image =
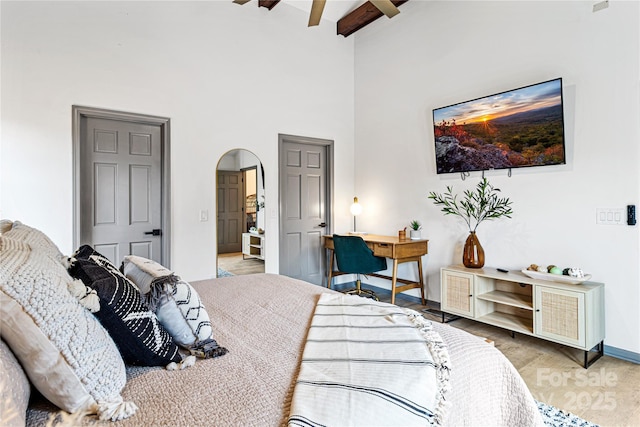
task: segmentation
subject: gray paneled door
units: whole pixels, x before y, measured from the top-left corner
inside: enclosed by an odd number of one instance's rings
[[[243,173],[239,171],[218,171],[217,178],[217,217],[218,253],[224,253],[241,252],[242,248],[242,236],[244,220],[244,186],[242,180]]]
[[[280,211],[281,226],[280,249],[280,274],[304,280],[319,285],[323,284],[325,273],[325,253],[322,236],[327,232],[329,219],[327,213],[328,204],[329,154],[330,141],[299,137],[280,136]]]
[[[168,260],[163,259],[163,233],[163,209],[163,130],[161,125],[140,123],[130,121],[81,116],[79,126],[79,182],[77,186],[79,193],[79,244],[89,244],[112,261],[117,267],[126,255],[138,255],[168,265]]]

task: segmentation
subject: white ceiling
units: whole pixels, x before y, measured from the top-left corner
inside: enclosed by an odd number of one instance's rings
[[[365,0],[327,0],[322,15],[322,19],[336,22],[341,18],[364,3],[365,3]],[[310,0],[281,0],[281,2],[292,6],[302,10],[309,14],[311,9],[312,1]]]

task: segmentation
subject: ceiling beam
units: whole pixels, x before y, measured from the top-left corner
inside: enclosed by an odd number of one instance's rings
[[[278,4],[280,0],[259,0],[259,7],[265,7],[270,10]]]
[[[368,1],[347,15],[340,19],[337,23],[337,33],[346,37],[354,33],[384,15],[378,8]],[[396,6],[406,3],[409,0],[390,0]]]

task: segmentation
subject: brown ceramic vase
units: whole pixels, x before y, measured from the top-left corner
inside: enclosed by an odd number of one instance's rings
[[[471,231],[466,241],[463,250],[463,263],[465,267],[470,268],[481,268],[484,266],[485,258],[484,251],[475,233],[476,232]]]

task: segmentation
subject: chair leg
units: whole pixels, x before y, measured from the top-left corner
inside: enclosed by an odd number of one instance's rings
[[[356,287],[353,289],[348,290],[343,292],[347,294],[354,294],[360,296],[366,296],[371,298],[377,301],[379,301],[379,299],[375,292],[371,290],[361,288],[361,281],[360,274],[357,274],[356,283]]]

